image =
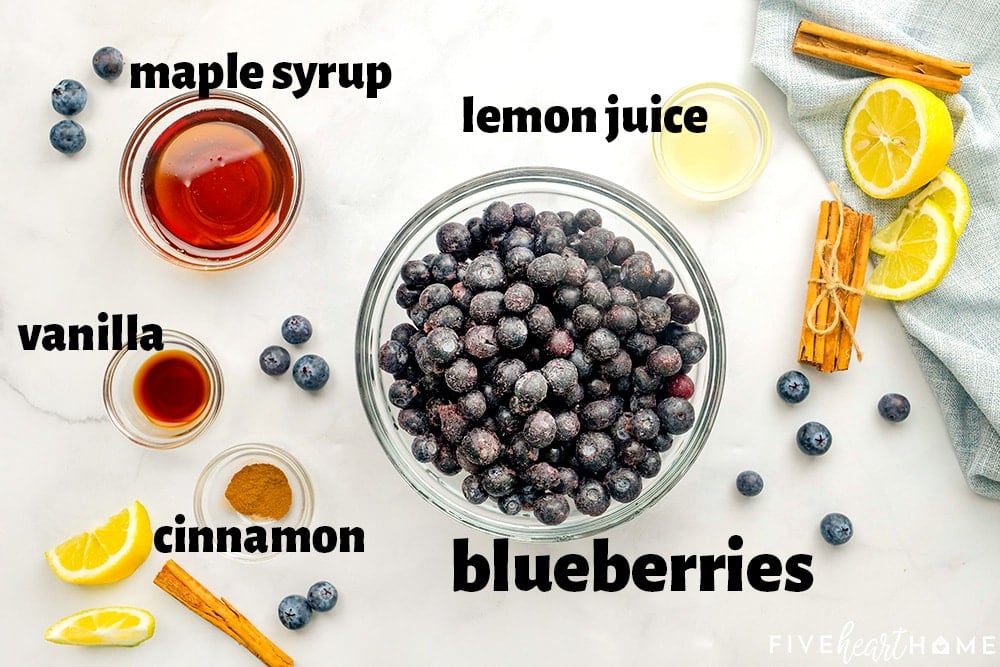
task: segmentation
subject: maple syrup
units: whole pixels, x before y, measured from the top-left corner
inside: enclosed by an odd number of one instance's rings
[[[196,111],[172,123],[155,141],[144,164],[142,180],[143,194],[150,212],[162,232],[177,245],[207,250],[249,250],[263,243],[278,230],[279,224],[291,207],[294,187],[293,164],[279,138],[262,122],[240,111],[221,108]]]
[[[141,366],[135,376],[133,384],[133,395],[139,410],[154,424],[170,428],[188,425],[200,417],[208,404],[210,393],[210,381],[208,372],[201,362],[191,354],[182,350],[168,349],[153,354]]]

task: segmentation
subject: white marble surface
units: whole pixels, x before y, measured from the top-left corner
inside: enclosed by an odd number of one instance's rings
[[[997,664],[1000,609],[998,504],[976,497],[963,483],[938,411],[889,306],[866,300],[859,330],[865,361],[831,378],[812,373],[813,394],[804,405],[787,407],[773,393],[774,378],[793,363],[817,205],[828,194],[823,178],[788,123],[781,94],[749,65],[755,4],[737,0],[690,3],[553,3],[311,2],[5,3],[0,61],[5,242],[0,247],[0,400],[3,406],[2,545],[1,663],[23,665],[255,665],[248,653],[156,589],[150,581],[167,556],[155,552],[131,579],[107,587],[77,588],[54,579],[41,556],[45,549],[140,497],[158,525],[189,509],[196,476],[210,457],[238,441],[267,441],[292,449],[312,474],[317,492],[315,524],[363,526],[365,553],[283,556],[264,564],[238,563],[216,554],[177,555],[180,563],[251,618],[302,665],[702,664],[842,665],[841,634],[866,642],[899,636],[901,664]],[[610,179],[646,198],[675,222],[701,256],[718,293],[729,338],[729,365],[723,407],[711,439],[691,472],[669,496],[640,518],[605,535],[621,554],[726,554],[729,535],[743,535],[743,555],[812,553],[815,584],[805,593],[716,592],[452,593],[452,539],[468,537],[477,552],[490,550],[490,537],[467,530],[418,500],[385,460],[362,413],[354,376],[354,322],[370,267],[400,224],[426,201],[457,182],[494,169],[531,164],[569,167]],[[118,160],[129,131],[146,112],[172,93],[101,82],[89,71],[89,54],[103,44],[116,44],[131,61],[219,60],[229,50],[268,66],[278,61],[390,62],[394,79],[376,100],[344,89],[314,90],[301,99],[267,87],[253,94],[283,118],[301,148],[307,191],[297,226],[275,252],[253,265],[217,276],[171,267],[138,244],[116,193]],[[608,145],[600,135],[468,135],[461,132],[461,97],[498,105],[602,105],[610,92],[637,105],[704,78],[731,81],[756,94],[771,119],[774,141],[770,165],[752,191],[725,204],[694,204],[667,190],[655,171],[647,136],[625,136]],[[99,385],[109,352],[22,352],[16,324],[94,322],[98,312],[139,312],[142,319],[190,332],[219,356],[228,386],[220,419],[192,445],[170,452],[145,451],[121,438],[104,415]],[[48,624],[77,609],[108,604],[142,605],[157,615],[157,636],[135,650],[89,650],[49,645],[41,637]],[[309,315],[318,330],[310,347],[330,360],[335,378],[319,396],[306,396],[287,382],[269,383],[255,367],[256,352],[277,338],[277,324],[292,311]],[[84,80],[92,97],[82,117],[90,142],[84,152],[69,160],[48,148],[49,87],[66,76]],[[322,577],[335,581],[343,594],[337,610],[296,635],[279,626],[276,601]],[[827,457],[809,461],[794,449],[794,430],[809,418],[827,422],[837,441]],[[856,522],[855,540],[839,550],[822,543],[816,524],[827,511],[843,511]],[[886,390],[909,395],[914,414],[899,426],[884,423],[873,407]],[[733,478],[743,468],[757,468],[767,480],[764,494],[749,501],[735,494]],[[556,545],[512,545],[514,554],[592,553],[592,540]],[[929,655],[939,634],[951,642],[952,658]]]

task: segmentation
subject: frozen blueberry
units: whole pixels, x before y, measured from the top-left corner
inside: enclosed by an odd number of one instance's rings
[[[541,523],[545,525],[558,525],[565,521],[569,514],[570,509],[568,501],[564,494],[547,494],[542,496],[535,502],[533,512],[536,519]]]
[[[525,282],[517,282],[510,285],[504,294],[503,301],[503,305],[509,312],[519,314],[525,313],[535,303],[535,294],[533,288]]]
[[[308,603],[307,598],[301,595],[289,595],[282,599],[279,604],[277,612],[280,622],[287,628],[291,630],[298,630],[305,626],[311,618],[312,614],[312,609]]]
[[[618,338],[611,330],[601,327],[589,334],[586,340],[585,347],[585,351],[594,361],[606,361],[615,355],[618,351],[620,346],[620,342]]]
[[[509,358],[499,362],[493,370],[492,374],[493,386],[496,392],[502,396],[511,393],[520,377],[527,372],[527,367],[522,360],[515,358]]]
[[[605,484],[612,499],[625,503],[636,499],[640,494],[642,487],[642,479],[632,468],[619,468],[608,473],[605,478]]]
[[[291,363],[290,354],[284,347],[273,345],[264,349],[259,356],[259,364],[262,371],[267,375],[276,376],[284,374],[289,368]]]
[[[638,359],[645,359],[658,345],[658,341],[655,336],[637,331],[634,331],[625,337],[625,347],[629,354]]]
[[[561,227],[549,226],[540,230],[535,240],[534,248],[537,255],[543,255],[549,253],[561,253],[566,248],[567,242],[566,236]]]
[[[289,344],[298,345],[304,343],[309,340],[313,332],[311,323],[308,319],[300,315],[292,315],[285,319],[281,326],[281,335]]]
[[[500,457],[502,447],[499,440],[495,434],[486,429],[480,428],[474,428],[465,436],[459,448],[468,459],[477,465],[484,466],[492,464]]]
[[[405,262],[400,271],[400,277],[404,284],[410,287],[421,288],[430,283],[431,279],[430,268],[423,260],[410,260]]]
[[[676,375],[683,364],[681,356],[677,349],[668,345],[661,345],[656,348],[648,355],[646,364],[649,369],[655,374],[665,378]]]
[[[603,321],[603,325],[620,336],[628,334],[636,329],[638,325],[638,317],[635,311],[630,307],[618,304],[613,304],[604,315]]]
[[[105,46],[98,49],[94,54],[92,60],[92,65],[95,72],[100,78],[108,81],[112,81],[118,78],[122,73],[124,68],[123,55],[117,48],[109,46]]]
[[[542,372],[537,370],[533,370],[524,374],[516,381],[514,389],[514,395],[520,399],[530,404],[536,404],[542,402],[547,395],[549,388],[548,382]]]
[[[846,516],[840,513],[829,513],[823,517],[820,523],[820,532],[824,540],[832,545],[842,545],[851,539],[853,535],[853,526],[851,520]]]
[[[479,475],[470,474],[463,479],[461,487],[464,496],[471,504],[482,504],[490,496],[482,489]]]
[[[878,413],[885,419],[892,422],[899,422],[904,420],[909,416],[911,407],[908,399],[903,395],[896,393],[887,393],[881,397],[878,403]]]
[[[481,474],[480,483],[481,487],[489,495],[494,498],[499,498],[511,494],[514,490],[517,483],[517,476],[514,470],[507,466],[499,463],[488,468]]]
[[[488,290],[477,293],[472,299],[469,308],[469,313],[473,320],[481,324],[495,322],[503,311],[504,293],[494,290]]]
[[[578,371],[571,359],[561,358],[557,358],[549,361],[542,367],[541,372],[553,393],[559,395],[564,395],[578,382]]]
[[[662,460],[657,450],[647,448],[643,459],[633,466],[635,470],[643,479],[649,479],[658,475],[662,466]]]
[[[608,469],[614,459],[615,453],[614,444],[608,435],[602,432],[587,431],[580,435],[576,443],[576,457],[582,469],[590,473],[600,473]]]
[[[658,297],[649,296],[640,300],[636,310],[639,322],[639,330],[650,335],[657,335],[669,324],[671,315],[670,308],[663,299]]]
[[[523,227],[530,227],[535,217],[535,211],[534,207],[527,203],[514,203],[511,207],[514,220],[514,224]]]
[[[456,393],[463,394],[470,391],[475,388],[478,380],[478,370],[477,366],[467,359],[458,358],[450,367],[446,369],[444,374],[445,382],[449,389]]]
[[[632,430],[632,434],[637,440],[645,442],[653,440],[660,431],[660,420],[654,409],[641,409],[634,413],[631,426]]]
[[[299,358],[292,367],[292,376],[297,385],[304,390],[313,391],[319,390],[328,382],[330,375],[329,365],[321,356],[313,354],[306,354]]]
[[[467,353],[473,357],[482,360],[488,359],[496,355],[499,350],[499,345],[496,333],[496,328],[491,325],[477,325],[470,328],[465,335],[465,348]]]
[[[688,324],[696,320],[700,313],[700,305],[695,299],[686,294],[679,293],[670,295],[666,300],[671,312],[671,319],[676,322],[682,324]]]
[[[573,218],[573,222],[579,231],[584,232],[592,228],[602,226],[602,217],[596,210],[589,208],[584,208],[577,212]]]
[[[510,278],[520,278],[525,276],[528,265],[535,259],[535,254],[531,249],[523,247],[513,247],[506,255],[503,261],[503,265],[507,273]]]
[[[635,252],[621,264],[621,278],[623,286],[640,294],[644,294],[652,284],[655,276],[655,270],[650,254],[643,252]]]
[[[590,304],[584,304],[580,305],[573,310],[572,317],[572,322],[577,332],[585,333],[593,331],[601,327],[604,316],[602,312],[596,307]]]
[[[811,421],[802,425],[798,430],[796,436],[796,441],[800,450],[807,455],[814,456],[825,454],[829,449],[832,444],[832,435],[828,428],[819,422]]]
[[[581,427],[579,418],[575,412],[571,411],[558,412],[554,417],[556,424],[556,439],[562,442],[573,440],[579,434]]]
[[[454,330],[445,327],[441,327],[433,330],[428,333],[426,338],[427,342],[427,352],[430,357],[435,363],[445,365],[450,364],[457,359],[462,350],[462,343],[458,335]]]
[[[707,350],[707,343],[704,337],[698,332],[689,331],[680,335],[677,339],[674,345],[680,354],[685,365],[695,364],[703,358]]]
[[[634,244],[628,237],[615,237],[611,250],[608,254],[608,260],[617,265],[621,265],[629,257],[635,252]]]
[[[583,406],[579,415],[583,428],[593,431],[602,431],[608,428],[618,417],[621,411],[614,401],[606,399],[601,399],[592,401]]]
[[[439,448],[437,440],[431,435],[424,434],[416,436],[411,443],[411,450],[412,454],[417,461],[424,463],[433,461],[437,454]]]
[[[539,462],[530,466],[525,470],[524,477],[525,480],[540,490],[548,490],[553,489],[559,485],[561,481],[559,470],[548,462]]]
[[[503,265],[495,255],[482,254],[474,259],[468,264],[462,281],[473,291],[480,291],[500,288],[506,285],[507,279]]]
[[[307,602],[309,606],[313,611],[322,612],[330,611],[337,604],[338,598],[338,591],[329,581],[321,581],[312,585],[308,590],[306,597]]]
[[[586,260],[593,261],[599,260],[605,258],[611,250],[614,244],[615,236],[612,232],[602,227],[593,227],[583,233],[574,245],[580,257]]]
[[[489,233],[496,233],[506,231],[510,229],[514,222],[514,213],[511,206],[505,202],[501,201],[495,201],[485,208],[482,218],[483,229]]]
[[[758,472],[750,470],[740,472],[736,479],[736,487],[739,493],[745,496],[755,496],[761,493],[763,486],[763,480]]]
[[[52,105],[57,113],[68,116],[77,115],[86,105],[88,96],[86,90],[82,84],[75,80],[69,79],[65,79],[61,81],[52,89],[51,98]]]
[[[528,339],[528,329],[527,325],[523,319],[519,317],[501,317],[496,328],[496,335],[497,341],[501,346],[510,350],[515,350],[524,346]]]
[[[662,430],[669,434],[676,435],[684,433],[693,426],[695,418],[693,406],[689,401],[681,398],[670,396],[660,402],[657,407],[657,415],[660,420]]]
[[[400,379],[393,382],[388,389],[387,393],[390,403],[399,408],[406,408],[412,403],[418,392],[417,388],[410,380],[404,379]]]
[[[438,249],[443,253],[450,253],[456,257],[463,258],[468,254],[472,240],[471,234],[465,225],[457,222],[447,222],[438,229],[436,236],[436,241]]]
[[[51,145],[58,151],[65,154],[74,154],[82,150],[86,143],[86,137],[83,129],[81,125],[75,121],[71,120],[61,120],[51,127],[49,138]]]
[[[602,483],[596,480],[591,479],[581,482],[573,496],[574,503],[578,511],[589,516],[598,516],[604,513],[610,505],[610,497],[606,488]]]
[[[687,400],[693,396],[695,387],[693,382],[689,376],[683,373],[678,374],[666,379],[664,383],[664,388],[668,396],[676,397]]]
[[[802,402],[808,396],[810,389],[810,384],[808,379],[802,372],[795,370],[791,370],[782,374],[777,380],[776,389],[778,394],[781,399],[788,403],[795,404]]]
[[[497,499],[497,504],[502,513],[509,515],[517,515],[523,510],[523,502],[521,496],[515,493],[501,497]]]
[[[557,285],[565,276],[567,269],[566,261],[561,255],[553,253],[547,253],[533,260],[527,267],[526,276],[531,284],[535,286],[550,287]]]
[[[405,368],[409,360],[409,351],[408,347],[394,340],[389,340],[380,346],[378,354],[378,363],[380,368],[386,372],[395,375]]]
[[[550,357],[566,358],[572,353],[575,348],[575,344],[571,333],[565,329],[555,329],[546,342],[545,349]]]
[[[663,297],[667,295],[674,286],[675,279],[673,274],[668,269],[659,269],[656,273],[650,286],[647,291],[649,295],[654,296]]]
[[[538,447],[545,447],[550,445],[554,442],[557,432],[557,428],[555,420],[551,413],[545,410],[539,410],[530,415],[526,420],[524,426],[524,438],[530,445]]]
[[[447,253],[439,253],[430,261],[430,268],[432,279],[439,282],[449,284],[457,281],[458,262],[453,254]]]
[[[482,418],[485,414],[487,410],[487,403],[484,392],[480,390],[472,390],[460,396],[456,404],[461,414],[470,420],[476,421]]]

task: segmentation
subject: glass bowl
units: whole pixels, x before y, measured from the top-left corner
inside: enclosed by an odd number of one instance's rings
[[[308,528],[312,519],[314,503],[314,493],[310,478],[301,464],[288,452],[276,446],[260,443],[247,443],[230,447],[217,455],[208,463],[197,480],[194,495],[194,512],[198,526],[204,528],[238,528],[242,532],[251,525],[266,528],[270,547],[272,528]],[[236,511],[226,497],[226,491],[232,477],[243,468],[254,464],[269,464],[275,466],[285,474],[292,492],[291,505],[286,515],[279,520],[249,517]],[[272,558],[280,552],[270,550],[262,553],[224,551],[226,555],[239,560],[261,561]]]
[[[663,131],[652,134],[653,153],[660,174],[674,189],[691,198],[706,201],[724,200],[743,193],[755,182],[762,172],[769,158],[771,141],[769,122],[760,104],[747,91],[727,83],[717,82],[703,82],[681,89],[661,106],[664,118],[671,107],[682,107],[685,113],[693,106],[701,106],[707,110],[708,118],[704,132],[696,133],[685,129],[677,133]]]
[[[170,449],[188,443],[210,426],[221,408],[223,397],[223,378],[219,364],[209,349],[197,340],[182,332],[164,329],[162,333],[163,350],[145,350],[137,342],[134,350],[127,346],[117,351],[107,366],[103,383],[103,398],[106,410],[111,421],[120,432],[133,442],[154,449]],[[147,361],[159,353],[184,352],[191,356],[203,369],[208,387],[208,395],[205,405],[194,417],[179,424],[168,424],[158,423],[144,413],[137,401],[135,385],[136,377]]]
[[[137,126],[127,143],[121,162],[119,188],[124,207],[140,239],[160,257],[185,268],[210,271],[237,267],[257,259],[274,247],[289,232],[298,212],[302,190],[302,170],[298,151],[287,129],[268,108],[249,97],[230,91],[212,91],[206,99],[193,92],[172,98],[151,111]],[[170,174],[170,179],[153,178],[157,165]],[[219,197],[226,192],[231,198]]]
[[[575,171],[541,167],[511,169],[487,174],[453,187],[423,207],[398,231],[375,266],[363,299],[357,331],[356,358],[357,377],[364,408],[373,431],[392,464],[415,491],[434,506],[460,522],[490,534],[528,541],[563,541],[595,534],[624,522],[645,511],[674,487],[694,462],[705,443],[715,419],[723,388],[725,357],[723,326],[716,298],[704,270],[686,240],[666,218],[645,201],[612,183]],[[706,337],[707,353],[691,372],[697,391],[691,399],[696,411],[695,424],[685,435],[675,437],[674,445],[662,455],[662,469],[657,477],[645,481],[640,496],[628,504],[613,502],[607,512],[597,517],[585,516],[572,508],[568,519],[556,526],[543,525],[529,513],[505,515],[493,501],[474,506],[465,499],[460,487],[464,472],[448,477],[431,465],[420,463],[411,454],[412,437],[399,428],[395,420],[396,408],[387,400],[387,389],[394,379],[379,368],[377,358],[380,345],[389,338],[393,326],[410,320],[394,298],[400,269],[406,261],[436,251],[435,233],[441,224],[481,215],[486,206],[496,200],[530,203],[537,210],[576,211],[589,206],[603,215],[603,226],[620,235],[630,236],[637,250],[649,251],[656,267],[670,269],[676,277],[675,291],[683,291],[700,301],[702,313],[692,328]]]

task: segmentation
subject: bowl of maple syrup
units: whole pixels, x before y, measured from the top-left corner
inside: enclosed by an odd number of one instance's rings
[[[262,256],[277,244],[290,230],[299,209],[302,189],[302,169],[297,149],[287,129],[269,109],[247,96],[229,91],[214,91],[204,99],[193,93],[172,98],[149,113],[138,125],[126,145],[120,169],[120,191],[125,209],[141,240],[158,255],[178,265],[199,270],[221,270],[243,265]]]
[[[163,346],[161,350],[124,347],[113,356],[105,373],[103,389],[104,403],[110,419],[120,432],[135,443],[155,449],[170,449],[190,442],[213,422],[221,407],[223,395],[223,380],[219,364],[207,347],[185,333],[164,329],[162,338]]]

